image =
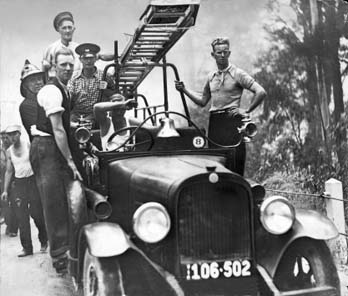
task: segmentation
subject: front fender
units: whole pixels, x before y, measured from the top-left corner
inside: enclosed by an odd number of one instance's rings
[[[169,295],[184,296],[183,290],[173,275],[151,260],[143,251],[133,244],[127,235],[119,225],[115,223],[103,222],[98,222],[86,225],[82,229],[79,242],[81,248],[85,244],[92,256],[99,257],[111,257],[121,255],[119,260],[126,259],[132,256],[139,262],[140,266],[143,266],[148,273],[152,273],[156,276],[158,283],[162,283],[161,286],[164,291],[162,295]],[[134,273],[139,273],[139,277],[144,277],[144,274],[141,274],[142,269],[137,264],[132,267],[136,268]],[[81,251],[80,264],[80,269],[83,269],[82,260],[82,253]],[[130,249],[134,250],[133,255],[132,252],[127,254],[126,251]],[[145,264],[148,266],[146,270]],[[138,256],[134,256],[135,253]]]
[[[92,256],[99,257],[110,257],[123,254],[125,251],[131,247],[130,241],[127,235],[119,225],[115,223],[103,222],[98,222],[86,225],[82,229],[80,241],[85,241],[90,252]]]
[[[274,277],[278,265],[285,251],[292,242],[299,238],[304,237],[320,240],[326,240],[334,238],[339,234],[333,222],[326,217],[316,211],[310,210],[296,209],[296,218],[293,226],[291,230],[285,234],[281,235],[273,235],[269,233],[262,227],[256,232],[257,263],[264,267],[271,277]]]

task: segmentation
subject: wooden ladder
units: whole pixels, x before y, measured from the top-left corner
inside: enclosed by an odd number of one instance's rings
[[[134,93],[139,85],[151,71],[155,67],[154,63],[158,63],[187,30],[194,25],[199,7],[199,0],[177,0],[173,1],[163,0],[152,0],[140,19],[140,23],[136,30],[134,35],[127,45],[120,57],[119,62],[119,89],[122,94],[130,93]]]

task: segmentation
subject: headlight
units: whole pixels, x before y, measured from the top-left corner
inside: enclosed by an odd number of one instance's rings
[[[156,202],[148,202],[139,207],[135,212],[133,216],[133,228],[135,233],[139,238],[148,243],[155,243],[161,240],[166,237],[170,229],[170,218],[168,213],[164,207],[160,204]]]
[[[78,128],[77,128],[74,135],[75,135],[75,138],[78,143],[82,144],[87,143],[91,136],[91,134],[88,128],[84,127],[80,127]]]
[[[261,213],[261,217],[260,217],[262,224],[267,231],[273,234],[278,235],[286,233],[292,226],[294,222],[295,216],[295,210],[294,208],[287,199],[281,196],[273,196],[266,199],[262,204],[260,209]]]

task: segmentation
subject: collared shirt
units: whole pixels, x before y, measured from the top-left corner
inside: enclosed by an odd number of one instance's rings
[[[250,89],[255,80],[251,76],[241,69],[232,64],[230,64],[226,69],[222,70],[215,71],[209,74],[208,78],[203,91],[203,96],[208,96],[212,101],[211,105],[210,112],[215,111],[222,110],[230,108],[240,108],[240,100],[244,89]]]
[[[71,41],[66,47],[61,41],[61,39],[58,39],[58,40],[49,45],[45,51],[44,50],[43,60],[51,65],[51,69],[50,67],[48,74],[50,78],[55,76],[55,71],[53,67],[55,54],[59,49],[64,48],[68,48],[73,52],[75,61],[74,64],[74,73],[80,71],[82,67],[82,65],[79,59],[79,57],[75,51],[76,48],[79,44],[75,42]]]
[[[96,68],[92,77],[88,78],[83,74],[82,69],[72,77],[68,84],[68,88],[70,92],[72,109],[71,110],[71,115],[76,114],[90,115],[93,114],[93,108],[94,104],[98,102],[100,98],[101,90],[102,89],[101,84],[103,73],[104,72]],[[107,88],[111,89],[114,88],[114,83],[110,76],[106,76]]]

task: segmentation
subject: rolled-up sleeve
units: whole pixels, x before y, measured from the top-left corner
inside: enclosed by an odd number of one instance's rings
[[[37,98],[38,100],[38,104],[44,108],[47,117],[48,117],[53,114],[63,112],[64,108],[62,107],[62,103],[63,99],[61,91],[55,86],[53,85],[45,85],[39,92]]]

